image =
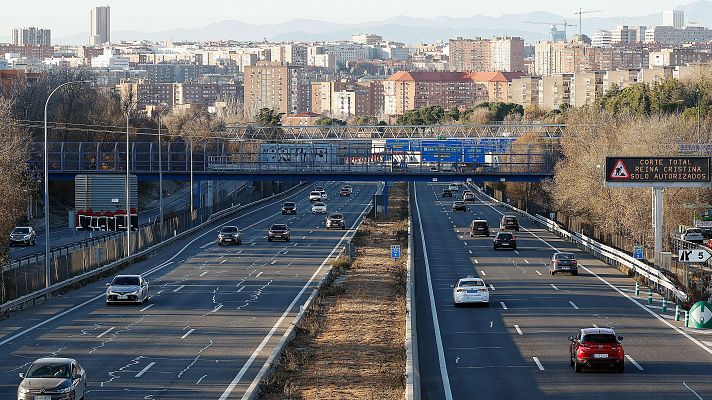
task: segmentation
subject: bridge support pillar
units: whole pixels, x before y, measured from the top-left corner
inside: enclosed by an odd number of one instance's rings
[[[196,200],[196,209],[200,209],[202,205],[201,206],[202,192],[202,181],[198,180],[197,183],[197,192],[196,194],[197,196],[195,200]]]
[[[384,217],[388,218],[388,192],[389,182],[385,181],[387,182],[384,182],[383,191],[384,213]]]

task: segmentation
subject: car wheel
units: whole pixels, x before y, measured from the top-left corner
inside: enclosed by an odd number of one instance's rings
[[[32,246],[35,246],[36,244],[36,240],[33,240],[32,242]]]
[[[574,369],[576,373],[581,373],[582,371],[583,365],[577,362],[574,362]]]
[[[493,246],[493,250],[497,250],[497,247],[495,246]]]
[[[574,366],[575,364],[574,360],[571,356],[570,358],[570,366]]]
[[[270,238],[268,238],[268,242],[272,242],[272,239]]]
[[[485,302],[484,305],[484,307],[489,307],[489,302]]]
[[[511,249],[516,250],[517,250],[517,247],[515,246]]]
[[[240,244],[242,243],[240,239],[238,242],[237,240],[237,245],[242,245]]]
[[[625,369],[625,365],[624,361],[620,361],[616,368],[616,371],[619,373],[623,373]]]
[[[555,273],[554,271],[550,270],[549,272],[551,273],[549,274],[553,276]]]
[[[290,238],[288,236],[286,239],[286,242],[290,242]]]

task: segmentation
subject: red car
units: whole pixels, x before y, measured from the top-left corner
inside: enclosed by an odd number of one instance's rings
[[[621,373],[624,371],[624,361],[625,355],[624,350],[620,342],[623,340],[623,336],[617,336],[612,328],[586,328],[580,330],[576,337],[569,337],[570,345],[570,365],[574,367],[576,373],[581,372],[583,367],[603,366],[612,368]]]
[[[340,196],[349,196],[351,195],[351,191],[349,189],[343,188],[341,189],[340,190]]]

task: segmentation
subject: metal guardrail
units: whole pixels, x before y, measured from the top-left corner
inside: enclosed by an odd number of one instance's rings
[[[478,191],[500,205],[524,216],[532,221],[536,222],[545,227],[551,232],[564,239],[574,243],[581,248],[600,259],[602,258],[609,263],[612,261],[629,269],[633,272],[645,277],[649,281],[664,288],[673,294],[679,301],[687,301],[688,295],[677,287],[657,269],[619,250],[600,243],[591,238],[579,233],[570,232],[562,228],[554,221],[539,215],[532,215],[509,204],[505,203],[493,198],[482,191],[479,187],[475,186]]]
[[[0,304],[0,314],[4,314],[10,310],[22,305],[50,295],[55,292],[90,278],[127,263],[131,263],[148,255],[212,224],[216,221],[249,207],[269,201],[298,189],[302,188],[308,183],[302,183],[284,191],[262,199],[243,205],[237,205],[213,214],[203,222],[181,233],[164,240],[159,243],[141,251],[133,254],[129,257],[124,257],[98,268],[92,269],[81,274],[54,284],[7,302]]]
[[[419,358],[417,342],[416,308],[414,305],[415,285],[414,244],[412,222],[412,215],[410,201],[410,186],[409,184],[408,197],[408,238],[407,261],[406,306],[406,341],[405,345],[406,349],[405,384],[405,400],[421,400],[420,385]]]

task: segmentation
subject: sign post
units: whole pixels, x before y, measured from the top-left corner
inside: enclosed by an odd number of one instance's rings
[[[394,262],[400,259],[401,255],[401,249],[400,245],[392,245],[391,248],[391,258],[392,258]]]
[[[662,250],[663,230],[663,188],[673,188],[708,187],[712,180],[709,157],[688,157],[684,156],[674,157],[650,157],[606,157],[605,182],[605,187],[624,188],[652,188],[652,201],[653,205],[652,222],[654,229],[654,260],[657,265],[660,261],[660,254]]]
[[[640,260],[644,259],[644,257],[643,246],[636,245],[635,247],[634,245],[633,257],[636,259]]]

